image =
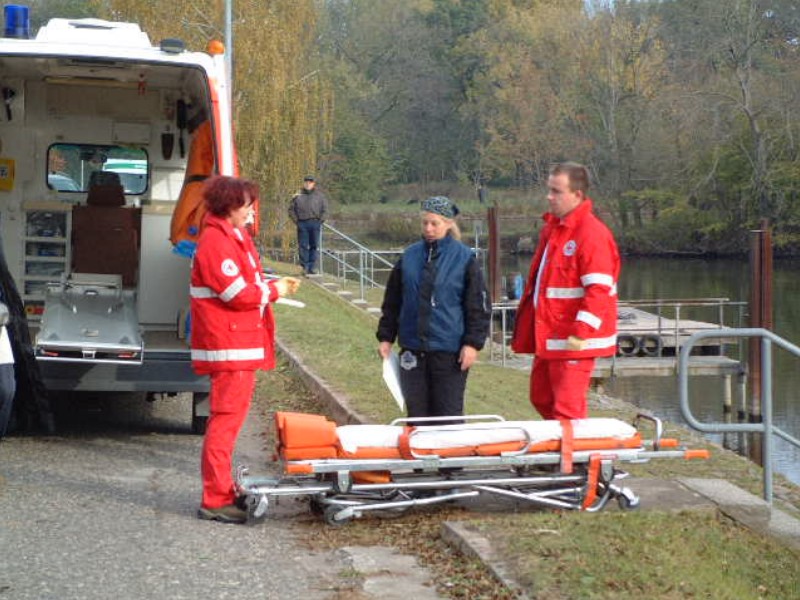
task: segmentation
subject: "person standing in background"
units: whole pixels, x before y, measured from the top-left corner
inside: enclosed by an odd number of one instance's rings
[[[289,209],[289,215],[292,221],[296,224],[299,258],[304,275],[310,275],[316,274],[321,228],[328,210],[328,201],[326,195],[316,188],[316,181],[314,177],[309,175],[304,178],[302,190],[292,198]]]
[[[589,183],[588,171],[583,165],[568,162],[554,165],[549,173],[547,198],[550,209],[543,217],[545,222],[531,265],[526,287],[518,308],[511,346],[514,352],[535,354],[530,381],[530,401],[544,419],[578,419],[587,417],[587,393],[596,357],[614,356],[616,349],[617,315],[617,285],[620,269],[620,259],[616,243],[610,230],[592,213],[592,202],[588,195]]]

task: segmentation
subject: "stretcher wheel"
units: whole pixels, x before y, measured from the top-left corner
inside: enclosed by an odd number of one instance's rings
[[[341,506],[334,505],[330,505],[325,508],[323,514],[323,518],[326,524],[335,527],[341,527],[348,523],[352,517],[349,517],[337,520],[334,516],[342,510]]]
[[[322,500],[315,496],[311,496],[309,503],[309,507],[312,514],[322,517],[324,515],[326,507]]]
[[[247,524],[253,524],[260,523],[266,519],[268,512],[268,501],[266,496],[260,495],[248,495],[243,498],[244,509],[247,511]]]
[[[640,499],[625,487],[617,496],[618,507],[623,510],[632,510],[637,509],[640,505]]]

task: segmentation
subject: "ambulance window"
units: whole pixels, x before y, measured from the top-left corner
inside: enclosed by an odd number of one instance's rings
[[[49,188],[64,192],[87,192],[91,174],[96,171],[109,171],[117,173],[123,186],[125,194],[136,195],[142,194],[148,189],[149,175],[149,165],[146,151],[139,148],[90,144],[65,144],[59,143],[49,146],[47,157],[47,184]]]

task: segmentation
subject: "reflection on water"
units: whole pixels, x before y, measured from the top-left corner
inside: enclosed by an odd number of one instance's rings
[[[747,301],[749,297],[749,273],[747,260],[705,260],[624,258],[618,293],[621,300],[654,299],[727,298],[733,301]],[[632,377],[615,379],[606,383],[607,394],[621,398],[667,419],[682,423],[676,377]],[[800,401],[797,396],[800,385],[800,359],[773,345],[773,417],[775,425],[796,438],[800,437]],[[797,300],[800,289],[800,261],[781,261],[775,263],[773,284],[774,304],[774,332],[795,345],[800,345],[800,304]],[[692,412],[701,421],[722,421],[723,381],[721,377],[692,377],[688,383]],[[774,442],[774,468],[800,485],[800,451],[776,436]],[[520,272],[527,275],[530,257],[507,257],[503,269],[505,273]],[[725,314],[725,325],[733,327],[742,325],[735,310]],[[717,316],[701,312],[681,315],[694,319],[717,322]],[[738,401],[738,391],[734,389],[734,410]],[[721,436],[710,436],[718,442]]]

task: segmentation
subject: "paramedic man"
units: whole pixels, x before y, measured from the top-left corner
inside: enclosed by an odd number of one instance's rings
[[[544,224],[532,262],[526,287],[517,312],[512,348],[515,352],[535,354],[530,383],[530,400],[543,419],[574,419],[587,417],[586,395],[596,357],[614,356],[616,350],[617,290],[620,262],[617,246],[611,232],[592,212],[592,202],[587,194],[589,186],[588,172],[584,166],[574,163],[562,163],[552,167],[549,174],[547,199],[550,210],[544,216]]]
[[[201,455],[202,501],[198,518],[233,523],[245,522],[248,514],[238,505],[232,474],[232,455],[239,432],[247,415],[255,385],[255,370],[274,368],[274,323],[271,304],[281,297],[296,291],[300,281],[292,278],[263,280],[259,256],[245,225],[251,221],[258,192],[256,184],[248,180],[216,175],[206,182],[203,193],[207,211],[192,264],[190,293],[192,318],[191,347],[192,364],[195,372],[211,376],[210,412]]]
[[[409,418],[463,415],[464,394],[468,372],[485,342],[488,332],[491,309],[483,276],[479,264],[470,248],[459,241],[460,233],[455,218],[459,209],[444,196],[427,198],[422,204],[422,239],[408,247],[394,267],[387,282],[377,334],[380,357],[387,358],[397,337],[400,347],[400,384],[406,403]]]

